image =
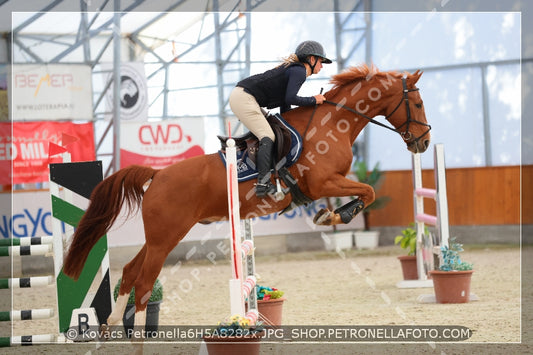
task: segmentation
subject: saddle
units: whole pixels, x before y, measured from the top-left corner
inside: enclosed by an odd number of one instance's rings
[[[292,202],[282,213],[292,210],[293,206],[306,205],[313,201],[308,197],[302,193],[297,184],[297,180],[291,175],[287,168],[293,165],[299,158],[303,147],[301,135],[291,126],[285,121],[280,114],[266,116],[268,122],[273,130],[275,135],[274,160],[273,164],[274,176],[281,178],[287,187],[283,192],[285,193],[290,192],[292,196]],[[258,138],[253,133],[249,132],[241,136],[233,137],[237,152],[237,161],[238,181],[240,182],[249,180],[257,177],[256,162],[256,156],[259,144]],[[229,137],[225,136],[217,136],[221,144],[219,155],[225,165],[226,159],[225,154]]]
[[[291,133],[293,132],[299,135],[279,114],[273,115],[268,114],[266,118],[275,135],[274,160],[276,167],[281,159],[289,154],[291,147]],[[240,136],[234,137],[233,136],[238,156],[240,152],[249,152],[247,157],[251,163],[252,161],[255,169],[256,159],[256,155],[259,145],[259,140],[252,132],[248,132]],[[221,151],[225,154],[227,140],[231,137],[218,135],[221,145]]]

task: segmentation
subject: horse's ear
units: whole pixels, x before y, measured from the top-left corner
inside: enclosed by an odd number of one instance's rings
[[[423,73],[423,71],[417,70],[412,74],[408,76],[407,80],[410,85],[415,85]]]

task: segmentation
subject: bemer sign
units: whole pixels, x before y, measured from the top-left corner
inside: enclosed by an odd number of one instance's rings
[[[13,87],[7,89],[12,90],[12,114],[13,120],[60,120],[64,119],[83,120],[89,120],[93,119],[92,102],[92,90],[91,67],[87,65],[37,64],[20,65],[12,65],[12,83],[7,83]]]

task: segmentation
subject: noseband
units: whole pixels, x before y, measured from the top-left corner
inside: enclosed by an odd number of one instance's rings
[[[408,95],[409,92],[418,91],[420,88],[407,89],[406,79],[402,77],[403,92],[403,96],[392,112],[384,118],[388,120],[396,112],[403,102],[405,102],[407,116],[407,120],[397,128],[390,127],[368,116],[345,105],[326,100],[323,102],[342,108],[366,119],[372,123],[390,130],[401,135],[405,142],[417,142],[431,130],[431,126],[429,124],[416,120],[411,117]],[[428,127],[424,133],[414,139],[412,134],[409,130],[411,123],[416,123]],[[405,131],[400,129],[405,126]]]

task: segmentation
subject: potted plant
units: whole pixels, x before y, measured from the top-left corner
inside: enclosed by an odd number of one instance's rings
[[[376,210],[384,207],[389,201],[391,197],[385,196],[378,196],[372,204],[364,207],[366,208],[362,211],[364,222],[364,230],[355,232],[355,243],[358,249],[373,249],[377,247],[379,242],[379,231],[371,231],[370,228],[369,217],[372,210]],[[379,162],[375,164],[374,168],[369,173],[366,162],[362,161],[356,161],[353,166],[353,171],[358,181],[370,185],[374,190],[377,193],[383,182],[384,177],[383,173],[379,168]]]
[[[401,248],[408,251],[407,255],[398,256],[397,258],[399,259],[401,264],[403,277],[404,280],[414,280],[418,279],[417,260],[416,252],[417,244],[417,232],[415,228],[415,222],[409,224],[409,226],[401,231],[401,234],[396,236],[394,241],[395,245],[399,244]],[[429,231],[426,225],[425,228],[425,235],[429,235]]]
[[[156,279],[151,295],[148,301],[146,312],[146,320],[145,329],[148,333],[149,336],[151,332],[156,332],[158,329],[160,305],[163,298],[163,288],[159,279]],[[128,302],[123,317],[123,324],[126,332],[129,338],[130,330],[134,327],[135,304],[135,288],[133,288],[128,299]],[[117,299],[121,282],[121,277],[114,288],[114,299],[116,302]]]
[[[256,285],[257,302],[258,304],[259,319],[263,322],[268,325],[277,326],[281,326],[282,320],[282,312],[283,302],[287,299],[283,297],[284,292],[277,289],[258,285]]]
[[[400,245],[400,247],[408,251],[407,255],[398,256],[397,258],[399,259],[401,264],[403,277],[404,280],[414,280],[418,279],[417,263],[416,252],[416,231],[413,227],[415,223],[411,223],[410,226],[402,230],[401,234],[396,236],[394,241],[395,245]]]
[[[438,270],[432,270],[429,272],[433,280],[436,303],[465,303],[470,301],[470,290],[471,278],[473,271],[473,264],[460,260],[460,253],[464,251],[462,244],[456,242],[456,237],[449,239],[449,246],[441,246],[442,262]]]
[[[255,325],[251,325],[249,320],[239,315],[234,315],[220,323],[210,334],[203,336],[203,340],[205,341],[209,355],[244,354],[258,355],[260,348],[260,341],[264,333],[264,328],[260,321]]]

